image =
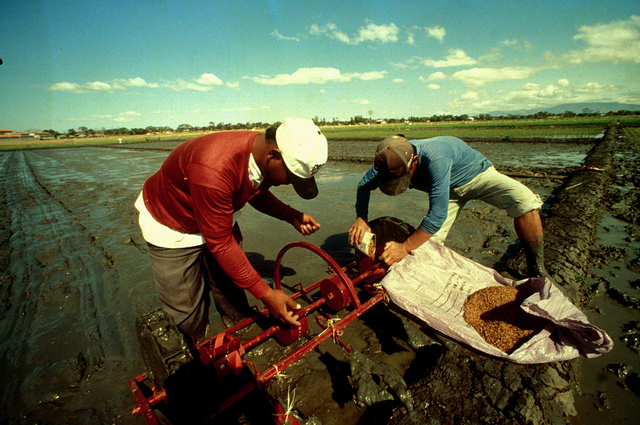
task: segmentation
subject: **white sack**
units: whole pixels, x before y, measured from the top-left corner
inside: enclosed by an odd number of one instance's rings
[[[588,358],[596,357],[613,349],[613,342],[606,332],[589,323],[587,317],[571,303],[554,283],[545,278],[533,278],[517,281],[504,278],[498,272],[475,262],[442,245],[428,241],[399,262],[393,265],[381,282],[391,301],[404,310],[421,319],[430,327],[458,341],[490,355],[523,364],[544,363],[572,359],[582,354]],[[468,295],[484,287],[500,285],[516,286],[527,295],[521,306],[528,313],[546,318],[552,322],[509,355],[487,342],[463,319],[463,305]]]

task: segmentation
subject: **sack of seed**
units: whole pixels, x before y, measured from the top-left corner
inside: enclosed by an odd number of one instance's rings
[[[429,241],[391,267],[381,283],[392,302],[409,313],[421,319],[433,329],[489,355],[524,364],[544,363],[572,359],[581,355],[592,359],[613,349],[613,342],[606,332],[591,324],[583,313],[549,279],[537,278],[516,281],[505,278],[495,271],[471,260],[442,245]]]

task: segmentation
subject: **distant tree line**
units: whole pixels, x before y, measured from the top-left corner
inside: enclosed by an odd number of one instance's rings
[[[340,125],[362,125],[383,122],[392,124],[411,122],[415,123],[434,122],[463,121],[475,120],[480,121],[503,120],[536,119],[547,119],[552,117],[571,118],[597,116],[617,116],[638,115],[639,111],[621,110],[614,112],[610,111],[604,114],[585,108],[579,114],[568,110],[560,114],[556,114],[543,111],[528,115],[512,114],[495,116],[488,114],[480,114],[476,116],[447,114],[418,117],[414,116],[399,118],[373,119],[357,115],[347,120],[341,120],[335,117],[328,120],[315,116],[312,120],[317,126]],[[168,126],[148,126],[144,128],[130,128],[123,127],[110,129],[102,128],[97,130],[79,126],[78,129],[70,129],[64,134],[51,129],[45,131],[56,136],[81,137],[88,137],[122,135],[135,135],[192,132],[221,131],[228,130],[263,129],[268,127],[274,123],[254,122],[238,123],[234,124],[221,122],[217,123],[211,122],[206,126],[193,126],[189,124],[180,124],[174,129]]]

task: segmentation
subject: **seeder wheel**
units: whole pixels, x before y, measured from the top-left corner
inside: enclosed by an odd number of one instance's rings
[[[279,253],[276,259],[275,264],[274,277],[276,289],[281,289],[280,267],[284,254],[290,249],[294,247],[299,247],[307,249],[319,255],[333,270],[337,279],[346,289],[355,308],[359,308],[361,305],[356,293],[352,282],[345,274],[341,267],[335,262],[335,260],[319,248],[306,242],[294,242],[284,247]],[[345,306],[349,304],[348,302]]]

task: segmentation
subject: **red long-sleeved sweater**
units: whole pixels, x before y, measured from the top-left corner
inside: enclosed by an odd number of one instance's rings
[[[248,202],[261,212],[291,223],[300,212],[278,200],[271,192],[254,188],[249,179],[248,166],[253,142],[258,132],[242,131],[210,134],[186,141],[174,149],[166,159],[160,169],[144,183],[143,194],[146,207],[151,215],[160,223],[172,229],[187,233],[201,233],[211,253],[223,269],[237,285],[248,290],[259,299],[270,289],[251,265],[232,235],[233,213],[239,210]]]

